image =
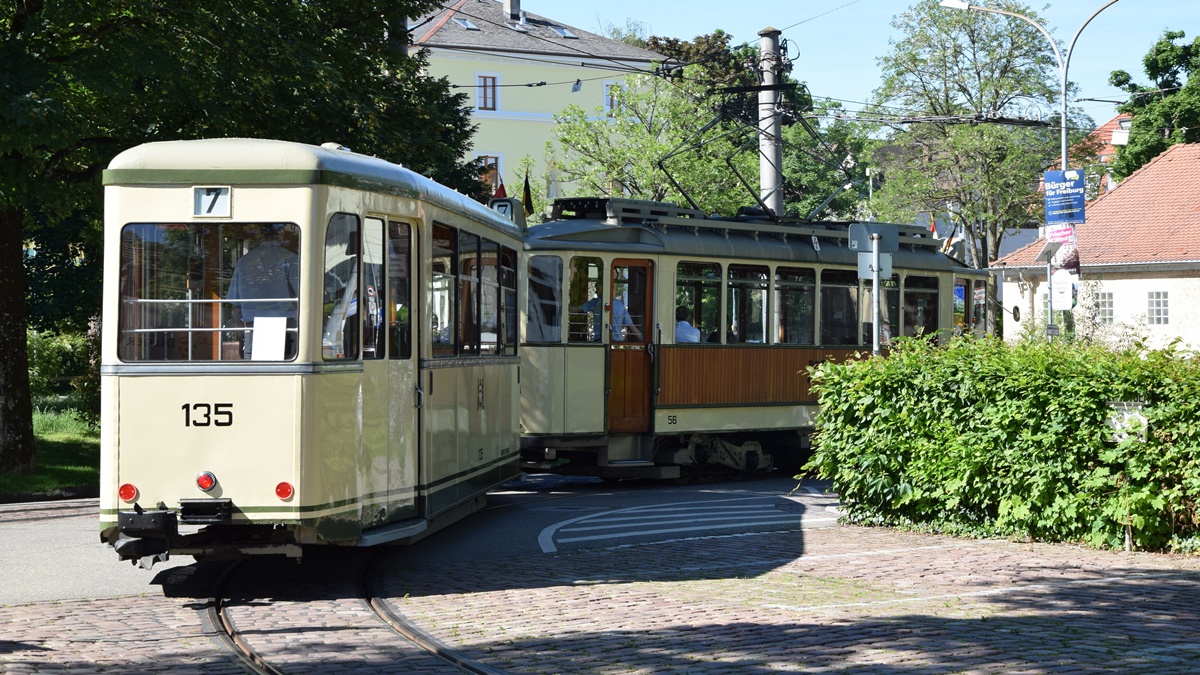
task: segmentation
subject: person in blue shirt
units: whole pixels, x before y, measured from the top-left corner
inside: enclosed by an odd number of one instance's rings
[[[614,300],[611,306],[612,322],[612,341],[619,342],[628,339],[636,339],[640,336],[640,332],[631,317],[622,298],[618,295]],[[600,310],[604,304],[599,294],[581,305],[576,309],[580,312],[592,314],[593,322],[593,341],[600,341],[604,324],[603,314]]]
[[[700,343],[701,334],[700,331],[690,323],[691,312],[686,306],[679,306],[676,311],[676,315],[677,323],[675,329],[675,339],[676,343]]]

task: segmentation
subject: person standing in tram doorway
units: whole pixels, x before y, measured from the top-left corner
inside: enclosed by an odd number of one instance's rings
[[[617,342],[624,341],[627,336],[634,339],[639,334],[622,298],[617,295],[611,305],[612,325],[612,341]],[[601,309],[604,305],[602,297],[599,293],[574,309],[578,312],[591,314],[593,319],[593,341],[600,341],[604,324]]]

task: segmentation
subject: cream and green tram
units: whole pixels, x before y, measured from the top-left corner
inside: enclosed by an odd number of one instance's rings
[[[852,250],[851,224],[712,217],[670,204],[616,199],[562,199],[554,203],[548,222],[527,228],[524,257],[528,285],[523,315],[521,405],[523,467],[527,470],[616,477],[682,478],[709,472],[759,473],[777,466],[795,470],[802,462],[818,406],[806,373],[810,365],[872,353],[874,320],[873,277],[859,277],[859,250]],[[900,225],[896,227],[890,274],[880,283],[880,333],[885,344],[891,336],[929,335],[941,340],[953,330],[970,330],[985,278],[942,253],[925,228]]]
[[[462,195],[399,166],[330,144],[321,147],[269,140],[216,139],[146,144],[117,155],[106,171],[102,389],[101,539],[125,559],[147,562],[171,553],[210,557],[239,553],[299,553],[305,544],[365,545],[415,539],[479,507],[486,491],[519,472],[517,316],[517,269],[521,232],[512,222]]]

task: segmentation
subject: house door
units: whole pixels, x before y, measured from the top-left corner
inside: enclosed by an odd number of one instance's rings
[[[642,433],[650,431],[653,344],[652,303],[653,262],[646,260],[633,260],[617,259],[612,262],[608,296],[609,374],[608,426],[610,433]]]

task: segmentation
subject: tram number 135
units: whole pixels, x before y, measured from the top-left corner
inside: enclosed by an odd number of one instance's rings
[[[233,403],[186,403],[182,405],[185,427],[206,427],[211,426],[224,427],[233,426]]]

